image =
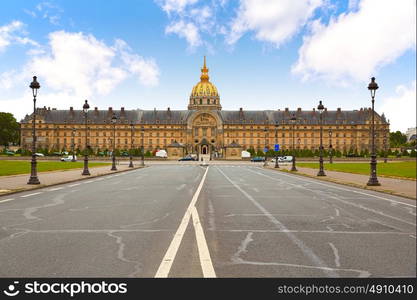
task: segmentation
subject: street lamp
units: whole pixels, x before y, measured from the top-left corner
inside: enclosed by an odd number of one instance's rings
[[[296,167],[296,163],[295,146],[295,124],[297,119],[295,115],[296,114],[293,114],[290,120],[291,120],[292,126],[292,153],[293,151],[292,166],[291,171],[297,171]]]
[[[144,161],[144,126],[142,126],[141,129],[141,165],[142,167],[145,166]]]
[[[319,161],[319,171],[317,174],[317,176],[326,176],[323,165],[323,145],[322,141],[323,129],[323,115],[324,107],[321,100],[320,102],[319,100],[319,104],[317,108],[319,110],[320,118],[320,142]]]
[[[32,88],[33,98],[33,107],[34,109],[32,121],[32,150],[31,169],[31,173],[30,178],[27,184],[40,184],[40,182],[37,176],[37,171],[36,150],[36,128],[35,130],[36,122],[36,100],[37,92],[40,87],[40,85],[37,81],[37,77],[33,75],[33,80],[30,85],[31,90]]]
[[[330,143],[329,148],[329,163],[332,164],[333,162],[333,155],[332,140],[332,130],[329,130],[329,145]]]
[[[377,163],[376,159],[375,142],[375,138],[374,117],[374,110],[375,94],[377,89],[379,88],[377,83],[375,81],[375,77],[372,77],[370,82],[368,86],[368,90],[370,90],[372,99],[372,115],[371,132],[372,138],[371,159],[370,165],[371,169],[371,172],[369,180],[367,183],[368,186],[378,186],[381,184],[378,182],[377,175]]]
[[[131,139],[130,156],[130,162],[128,167],[132,168],[134,167],[133,162],[132,152],[133,150],[133,142],[134,124],[132,120],[130,124],[131,130]]]
[[[112,160],[112,165],[111,169],[112,171],[116,171],[117,170],[116,166],[115,151],[115,143],[116,131],[116,127],[117,117],[115,113],[114,113],[111,119],[111,121],[113,125],[113,143]]]
[[[265,138],[265,154],[264,165],[262,166],[266,167],[268,165],[267,160],[267,143],[268,145],[267,138],[267,127],[264,128]]]
[[[276,121],[275,126],[275,144],[278,144],[278,128],[279,124],[278,121]],[[273,167],[278,168],[279,168],[278,157],[278,151],[276,151],[275,162],[275,166]]]
[[[75,149],[74,151],[75,145],[75,135],[76,129],[74,128],[72,128],[72,143],[71,145],[72,157],[71,161],[73,162],[77,161],[75,159]]]
[[[90,173],[88,169],[88,113],[89,105],[87,100],[85,100],[85,102],[83,106],[83,109],[85,121],[85,145],[84,164],[84,168],[82,174],[83,175],[90,175]]]

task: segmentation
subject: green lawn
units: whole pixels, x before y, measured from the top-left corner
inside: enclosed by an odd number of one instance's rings
[[[22,161],[4,160],[0,160],[0,176],[12,175],[21,174],[29,174],[31,167],[30,161]],[[64,170],[78,168],[83,168],[83,162],[72,162],[50,161],[37,161],[38,172],[52,171],[55,170]],[[100,166],[109,165],[109,163],[100,163],[90,162],[88,167],[95,167]]]
[[[416,178],[416,161],[409,161],[405,162],[387,162],[389,163],[378,162],[377,167],[377,175],[380,176],[395,177]],[[338,171],[351,173],[362,174],[370,175],[370,166],[369,162],[367,163],[332,163],[334,164],[325,163],[324,168],[328,170]],[[297,166],[304,167],[319,169],[319,162],[316,163],[298,163]]]

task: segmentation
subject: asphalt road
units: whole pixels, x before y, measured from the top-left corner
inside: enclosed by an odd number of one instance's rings
[[[195,164],[153,165],[152,167],[0,197],[0,277],[404,277],[416,277],[416,201],[316,180],[264,169],[258,164],[214,165],[203,167]]]

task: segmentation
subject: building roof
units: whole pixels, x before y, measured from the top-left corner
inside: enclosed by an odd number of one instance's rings
[[[111,124],[111,119],[114,113],[118,118],[117,124],[130,124],[130,122],[137,124],[186,124],[188,119],[196,110],[172,110],[168,108],[167,110],[143,110],[139,109],[131,110],[126,110],[123,108],[114,111],[111,107],[107,110],[99,110],[96,108],[88,112],[89,122],[93,124]],[[241,109],[236,111],[218,110],[212,112],[218,113],[220,117],[225,124],[279,124],[287,124],[294,114],[297,118],[297,124],[318,124],[320,116],[318,111],[314,110],[300,110],[292,111],[287,109],[274,111],[270,110],[249,111]],[[346,125],[363,124],[371,117],[371,110],[366,108],[365,109],[344,111],[340,109],[332,111],[323,111],[323,124],[344,124]],[[43,119],[46,124],[83,124],[85,121],[83,111],[74,109],[64,110],[48,109],[46,107],[37,109],[38,118]],[[28,123],[32,119],[28,114],[20,123]],[[382,114],[381,119],[383,123],[388,124],[385,118]]]

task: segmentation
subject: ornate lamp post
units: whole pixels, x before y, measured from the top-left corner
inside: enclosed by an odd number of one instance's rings
[[[141,129],[141,166],[145,166],[144,161],[144,126],[142,126]]]
[[[83,175],[90,175],[90,173],[88,167],[88,113],[89,105],[87,100],[85,100],[85,102],[83,106],[83,109],[85,121],[85,145],[84,164],[84,168],[82,174]]]
[[[33,98],[33,106],[34,110],[32,120],[32,149],[31,170],[31,174],[29,180],[27,184],[40,184],[40,182],[37,176],[37,172],[36,149],[36,130],[35,125],[36,127],[36,100],[37,92],[40,87],[40,85],[37,81],[37,77],[33,75],[33,80],[30,85],[31,90],[32,88]]]
[[[134,167],[133,162],[132,152],[133,150],[133,142],[134,128],[134,124],[132,120],[130,124],[131,130],[131,139],[130,156],[130,162],[128,167],[132,168]]]
[[[331,163],[332,165],[333,161],[333,155],[332,140],[332,130],[329,130],[329,163]]]
[[[371,153],[371,163],[370,161],[371,172],[369,180],[367,183],[368,186],[378,186],[381,184],[378,182],[377,175],[377,163],[376,159],[375,138],[374,117],[374,108],[375,94],[377,89],[379,88],[377,83],[375,81],[375,77],[372,77],[370,82],[368,86],[368,91],[369,89],[371,93],[372,103],[372,110],[371,131],[372,138]]]
[[[263,165],[264,167],[268,165],[267,158],[267,143],[268,145],[267,138],[267,127],[264,128],[265,138],[265,156],[264,165]]]
[[[324,107],[321,100],[320,102],[319,100],[319,104],[317,108],[319,110],[320,116],[320,142],[319,161],[319,171],[317,174],[317,176],[326,176],[325,171],[324,173],[323,158],[323,145],[322,141],[323,125],[323,115]]]
[[[71,145],[72,157],[71,161],[73,162],[77,161],[75,159],[75,149],[74,151],[75,145],[75,135],[76,129],[74,128],[72,128],[72,143]]]
[[[292,166],[291,171],[297,171],[296,167],[296,163],[295,146],[295,124],[297,119],[295,115],[296,114],[293,114],[290,120],[291,120],[292,126],[292,153],[293,151]]]
[[[111,169],[112,171],[116,171],[117,170],[116,166],[115,151],[115,146],[116,128],[117,117],[114,113],[111,119],[111,121],[113,125],[113,143],[112,160],[112,165]]]
[[[278,128],[279,124],[277,120],[275,124],[275,144],[278,144]],[[278,151],[276,151],[275,162],[275,166],[273,167],[278,168],[279,168],[278,157]]]

